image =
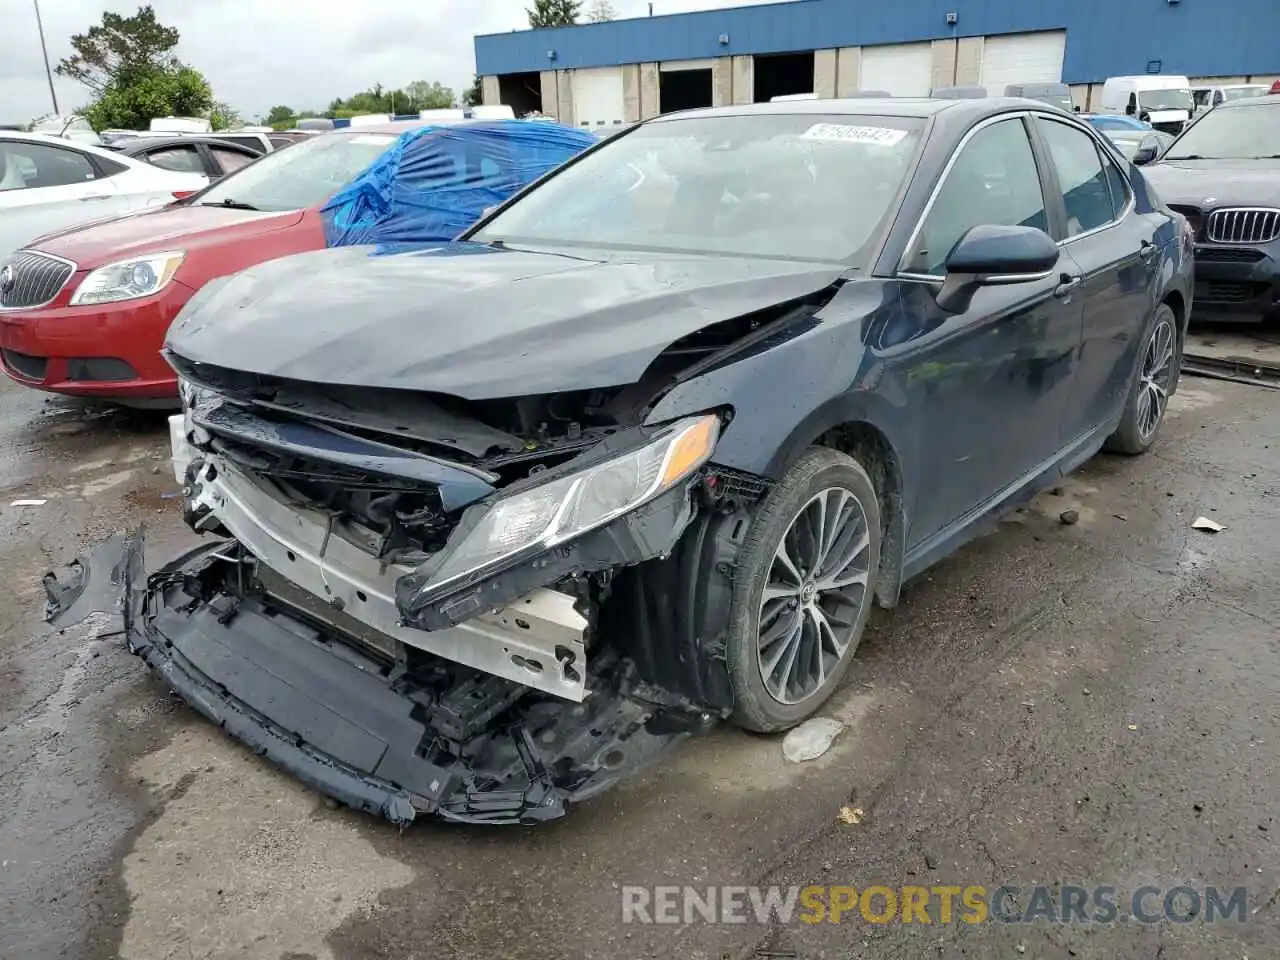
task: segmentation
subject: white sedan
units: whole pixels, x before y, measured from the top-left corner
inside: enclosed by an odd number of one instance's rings
[[[0,131],[0,262],[37,237],[72,226],[160,206],[204,188],[209,179],[201,174],[170,171],[94,146],[43,135]]]

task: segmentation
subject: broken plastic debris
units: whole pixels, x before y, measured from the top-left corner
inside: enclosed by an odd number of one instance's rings
[[[786,733],[781,749],[785,759],[793,763],[799,763],[816,759],[824,755],[845,726],[842,722],[831,718],[813,717]]]
[[[1213,533],[1217,533],[1226,528],[1223,525],[1209,518],[1201,516],[1195,519],[1192,524],[1192,528],[1198,530]]]
[[[11,502],[11,507],[28,506],[41,506],[47,503],[47,499],[19,499]]]
[[[842,806],[838,815],[838,820],[843,823],[850,825],[859,825],[865,816],[863,808],[847,806]]]
[[[1136,731],[1138,728],[1137,724],[1128,724],[1128,730],[1132,731]]]

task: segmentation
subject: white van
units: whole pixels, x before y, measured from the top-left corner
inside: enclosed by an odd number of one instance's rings
[[[1192,116],[1194,107],[1190,84],[1186,76],[1156,74],[1107,78],[1104,85],[1099,113],[1127,115],[1148,123],[1155,129],[1174,134],[1179,133]]]
[[[1225,102],[1268,95],[1271,87],[1265,84],[1219,84],[1217,85],[1199,85],[1192,88],[1195,112],[1197,115]]]

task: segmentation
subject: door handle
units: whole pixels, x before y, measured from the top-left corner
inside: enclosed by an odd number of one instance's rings
[[[1067,298],[1079,287],[1082,282],[1082,277],[1063,274],[1059,277],[1060,282],[1054,289],[1053,294],[1056,298],[1063,299]]]
[[[90,196],[86,196],[79,198],[82,202],[110,199],[110,195],[94,195]]]
[[[1153,242],[1146,240],[1141,241],[1139,254],[1140,258],[1144,263],[1149,264],[1154,260],[1158,253],[1158,248]]]

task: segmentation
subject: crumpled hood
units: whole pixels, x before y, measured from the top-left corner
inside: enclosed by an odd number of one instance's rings
[[[170,329],[167,347],[186,360],[269,376],[323,383],[438,392],[479,399],[614,386],[636,381],[654,357],[674,341],[705,326],[826,288],[845,271],[838,265],[741,258],[628,254],[607,258],[454,244],[419,252],[384,255],[370,247],[338,248],[271,261],[234,276],[192,300]]]
[[[1280,207],[1280,161],[1274,160],[1167,160],[1141,167],[1143,175],[1166,203],[1191,205],[1204,209],[1235,206],[1263,206]]]

